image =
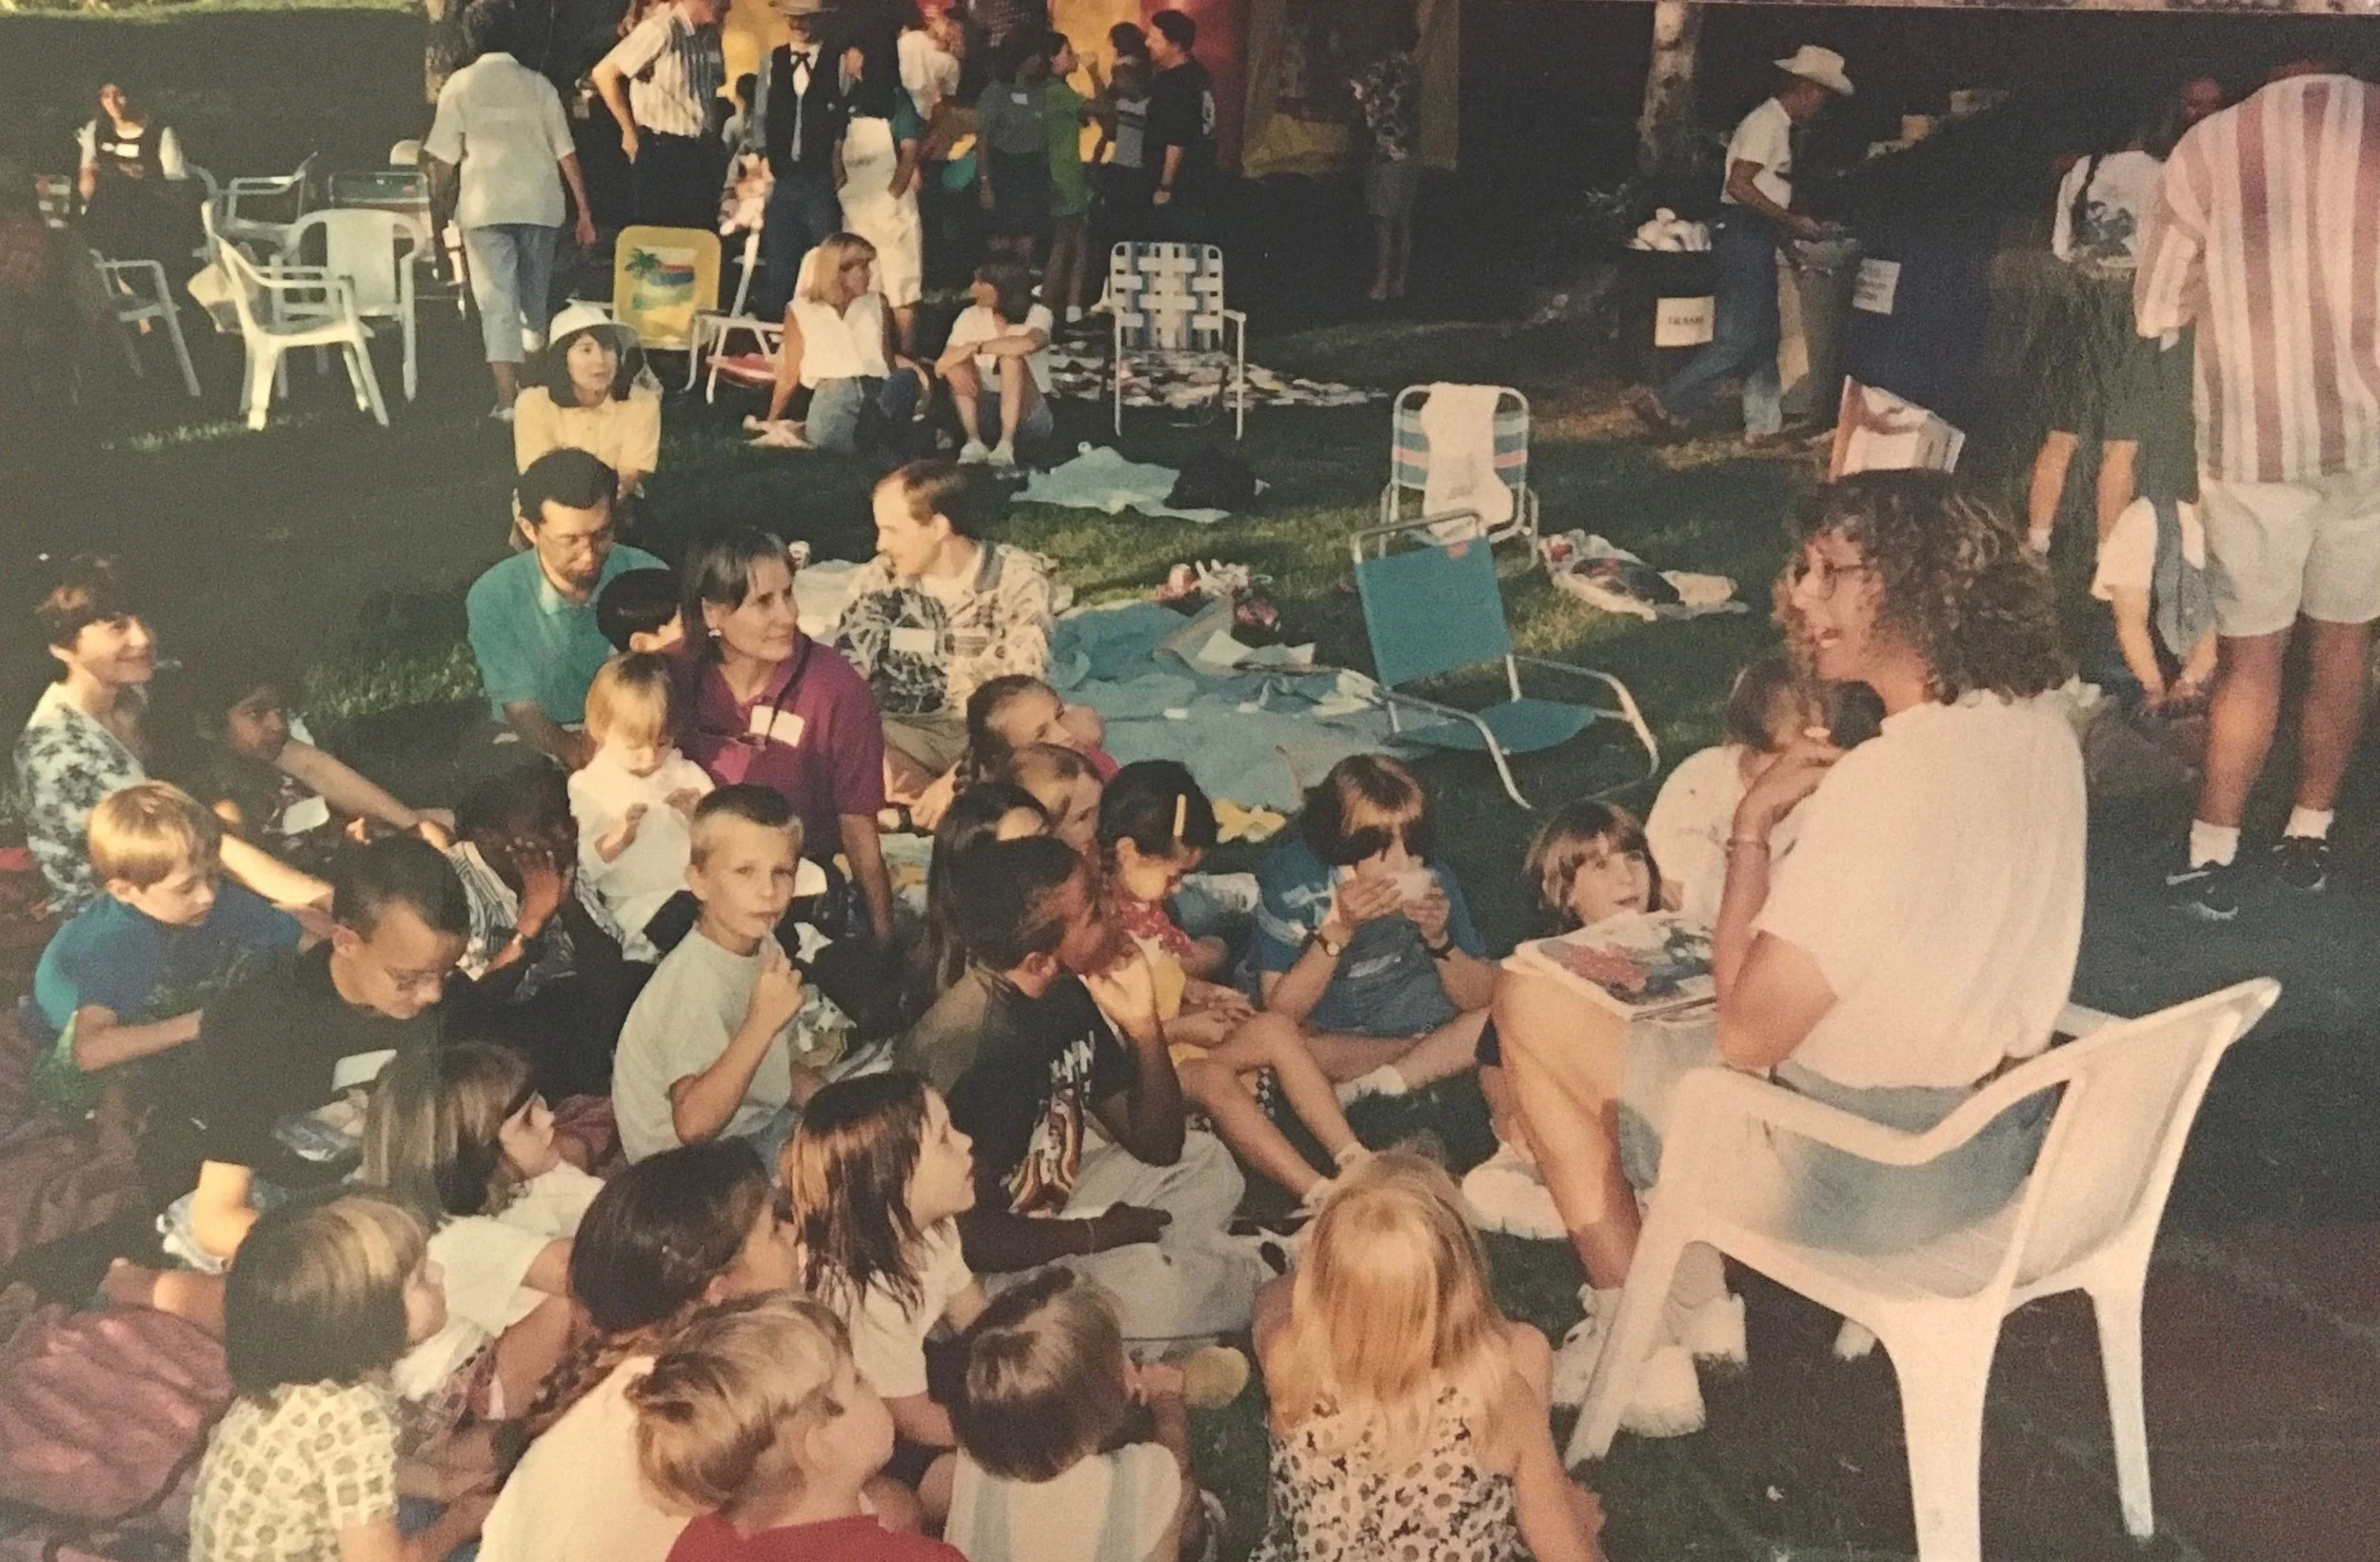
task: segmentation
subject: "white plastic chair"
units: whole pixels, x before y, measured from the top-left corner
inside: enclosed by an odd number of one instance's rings
[[[372,369],[366,326],[356,310],[348,280],[326,267],[281,266],[262,271],[236,244],[221,244],[218,255],[232,284],[232,299],[246,350],[243,405],[250,429],[264,428],[285,354],[295,347],[337,347],[343,353],[359,406],[386,427],[389,420]]]
[[[235,243],[258,245],[275,250],[286,249],[288,230],[307,211],[309,188],[320,156],[311,153],[288,175],[234,177],[213,196],[217,235]]]
[[[1696,1070],[1679,1084],[1644,1228],[1617,1315],[1567,1452],[1573,1465],[1609,1451],[1637,1367],[1650,1350],[1677,1259],[1690,1242],[1705,1242],[1872,1331],[1888,1351],[1898,1377],[1921,1562],[1980,1562],[1979,1468],[1986,1391],[2003,1317],[2038,1297],[2083,1289],[2096,1311],[2124,1526],[2137,1539],[2154,1532],[2142,1390],[2141,1306],[2150,1255],[2187,1136],[2220,1058],[2278,998],[2278,982],[2259,978],[2132,1021],[2070,1007],[2057,1028],[2079,1038],[2009,1071],[1924,1135],[1892,1130],[1749,1075],[1719,1068]],[[1807,1247],[1744,1209],[1734,1150],[1751,1125],[1794,1133],[1884,1165],[1920,1166],[1957,1147],[2014,1103],[2063,1086],[2034,1170],[2010,1203],[1993,1217],[1903,1253],[1857,1255]]]
[[[188,395],[195,399],[203,393],[180,326],[176,306],[162,264],[152,260],[108,260],[93,249],[90,256],[105,285],[118,325],[132,328],[152,321],[161,323],[175,355]],[[129,336],[124,344],[135,376],[145,376],[145,371]]]
[[[307,214],[291,227],[285,253],[296,259],[311,256],[313,234],[321,235],[324,267],[350,282],[349,298],[356,313],[367,322],[390,321],[398,325],[403,349],[402,384],[407,401],[415,400],[418,379],[414,270],[430,253],[428,231],[423,222],[407,212],[372,208],[323,209]]]

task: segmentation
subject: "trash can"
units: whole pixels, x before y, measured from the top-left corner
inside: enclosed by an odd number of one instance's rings
[[[1712,252],[1631,249],[1621,251],[1623,357],[1640,383],[1659,385],[1685,365],[1710,337],[1715,314],[1716,267]]]
[[[1846,232],[1831,231],[1825,239],[1796,246],[1799,267],[1792,272],[1792,300],[1798,304],[1797,319],[1787,322],[1787,339],[1781,357],[1785,412],[1788,419],[1824,429],[1836,420],[1844,373],[1845,341],[1861,254],[1858,241]]]

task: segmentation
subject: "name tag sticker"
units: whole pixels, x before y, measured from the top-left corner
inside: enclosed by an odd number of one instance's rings
[[[1898,262],[1870,258],[1861,262],[1854,286],[1853,305],[1856,310],[1888,316],[1894,313],[1901,267]]]
[[[890,649],[897,654],[932,657],[936,652],[938,638],[933,629],[917,626],[902,626],[893,628],[890,635]]]
[[[804,727],[804,719],[799,715],[771,705],[759,705],[750,712],[749,734],[764,742],[771,741],[790,747],[799,747]]]

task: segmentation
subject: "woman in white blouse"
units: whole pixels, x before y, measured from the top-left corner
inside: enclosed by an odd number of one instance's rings
[[[861,442],[863,417],[871,406],[884,427],[904,428],[925,397],[928,370],[899,351],[890,312],[874,280],[875,247],[857,234],[840,233],[810,250],[784,316],[783,343],[766,419],[759,424],[757,444],[779,447],[813,447],[853,454]],[[812,391],[807,416],[798,425],[784,416],[797,388]]]

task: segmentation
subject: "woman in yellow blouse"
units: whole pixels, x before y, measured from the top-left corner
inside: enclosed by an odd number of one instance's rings
[[[618,472],[620,499],[628,500],[658,464],[661,417],[661,386],[646,367],[634,331],[593,306],[575,303],[556,317],[531,384],[523,389],[516,405],[513,426],[517,468],[524,471],[538,458],[558,447],[580,448],[594,455]]]

